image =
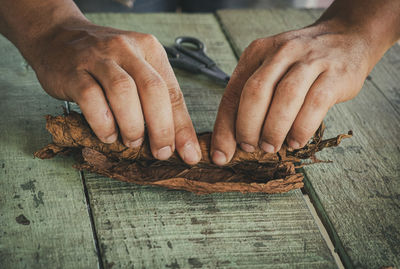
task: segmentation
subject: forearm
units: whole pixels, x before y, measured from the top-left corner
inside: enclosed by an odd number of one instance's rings
[[[86,19],[76,6],[72,0],[21,0],[17,1],[9,0],[2,0],[0,7],[0,33],[5,36],[18,47],[23,54],[28,54],[31,52],[27,52],[34,42],[35,42],[43,36],[49,33],[59,25],[66,22],[72,23],[82,21],[86,21]]]
[[[367,43],[376,54],[373,58],[378,61],[382,54],[396,42],[400,37],[400,0],[384,0],[380,1],[372,0],[354,0],[350,1],[346,0],[336,0],[324,13],[317,22],[317,24],[322,22],[331,23],[338,23],[357,34],[363,35]]]

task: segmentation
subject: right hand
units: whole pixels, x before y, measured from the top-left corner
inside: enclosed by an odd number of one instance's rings
[[[112,143],[117,139],[119,130],[124,144],[129,147],[139,147],[143,142],[146,122],[152,153],[155,158],[162,160],[168,159],[176,148],[179,154],[186,163],[195,165],[201,158],[201,153],[198,141],[179,86],[162,45],[151,35],[103,27],[85,21],[68,25],[60,25],[57,29],[37,40],[31,52],[27,58],[36,73],[41,84],[48,94],[58,99],[73,101],[79,105],[86,119],[94,132],[100,140],[106,143]]]

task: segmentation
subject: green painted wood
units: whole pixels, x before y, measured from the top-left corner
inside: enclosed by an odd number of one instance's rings
[[[400,224],[399,219],[400,199],[400,171],[398,167],[400,160],[400,122],[398,106],[399,58],[399,47],[397,45],[388,52],[371,73],[371,80],[367,80],[361,93],[352,101],[334,106],[325,119],[328,137],[352,128],[355,134],[353,139],[345,141],[341,146],[332,150],[322,152],[319,156],[323,159],[330,159],[335,161],[329,164],[322,164],[306,167],[306,187],[318,210],[345,265],[350,268],[379,268],[383,266],[400,266]],[[302,11],[290,10],[238,11],[220,11],[218,15],[234,47],[242,49],[252,40],[258,37],[274,34],[270,29],[288,30],[310,24],[321,11]]]
[[[389,49],[378,65],[376,65],[373,71],[370,76],[372,82],[376,89],[382,93],[387,99],[391,104],[398,114],[400,114],[400,77],[399,73],[400,67],[400,43],[396,43],[391,49]]]
[[[336,265],[305,203],[300,190],[280,195],[250,194],[245,195],[234,193],[199,196],[187,192],[168,190],[161,188],[139,186],[125,183],[91,174],[85,172],[85,175],[104,264],[106,268],[114,266],[118,268],[211,268],[219,267],[242,268],[335,268]],[[153,33],[164,44],[171,44],[175,37],[181,35],[191,35],[201,38],[209,48],[208,52],[226,72],[231,72],[236,64],[236,60],[214,16],[210,15],[161,14],[153,15],[118,15],[96,14],[88,17],[97,23],[127,29]],[[194,76],[181,71],[176,72],[193,120],[198,131],[211,130],[223,89],[200,76]]]
[[[48,143],[51,139],[45,128],[44,114],[60,113],[60,107],[61,103],[46,95],[40,86],[33,72],[10,42],[0,36],[0,182],[0,268],[95,268],[99,265],[93,242],[93,236],[88,215],[82,183],[78,172],[72,168],[73,161],[65,158],[57,158],[53,160],[45,160],[33,159],[33,152]]]

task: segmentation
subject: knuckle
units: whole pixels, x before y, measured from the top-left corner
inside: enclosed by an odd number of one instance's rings
[[[145,45],[150,47],[151,48],[159,47],[160,45],[159,41],[158,40],[154,35],[150,34],[143,34],[142,40]]]
[[[112,78],[110,78],[110,86],[113,92],[123,93],[129,91],[133,86],[133,82],[131,78],[129,76],[125,75],[120,75]]]
[[[313,68],[318,68],[321,70],[327,70],[330,62],[323,56],[314,56],[308,59],[303,62],[304,65],[303,66],[304,70],[306,68],[310,69]]]
[[[234,111],[236,112],[238,104],[239,104],[240,96],[240,94],[235,91],[228,91],[222,96],[221,100],[220,105],[221,103],[220,107],[223,107],[225,110]]]
[[[184,99],[183,94],[180,90],[174,87],[168,90],[169,92],[170,100],[173,107],[179,106],[180,105],[184,103]]]
[[[298,86],[298,82],[295,81],[291,79],[284,79],[286,80],[282,80],[278,85],[276,90],[281,94],[290,98],[291,99],[296,99],[300,94]]]
[[[321,55],[321,51],[317,49],[313,48],[310,48],[305,54],[305,58],[310,60],[311,59],[315,59],[320,57]]]
[[[261,79],[257,77],[252,77],[254,78],[251,78],[247,81],[245,86],[246,94],[247,95],[248,95],[251,97],[257,98],[261,97],[263,91],[264,81]]]
[[[320,108],[329,107],[335,102],[333,102],[334,98],[333,91],[325,89],[326,90],[315,91],[311,93],[310,100],[312,106],[316,108]]]
[[[113,53],[114,49],[123,47],[123,48],[127,47],[130,43],[130,37],[127,35],[123,33],[115,33],[104,36],[100,36],[93,37],[91,41],[92,45],[85,50],[87,51],[89,56],[92,55],[104,55],[104,53],[108,54]]]
[[[129,43],[129,37],[127,35],[120,33],[118,34],[116,34],[109,38],[108,42],[112,47],[119,47],[125,45]]]
[[[281,44],[283,39],[284,39],[282,32],[281,34],[278,34],[271,37],[271,47],[276,50],[277,49],[279,48]]]
[[[260,54],[263,54],[264,40],[265,39],[257,39],[253,41],[252,41],[244,51],[240,57],[239,63],[240,62],[251,62],[255,60],[253,59],[257,59],[260,58]]]
[[[80,50],[78,53],[78,51],[71,56],[71,61],[74,62],[78,69],[84,70],[87,66],[93,62],[93,59],[98,59],[100,55],[101,57],[100,49],[105,46],[99,46],[97,43],[96,45],[85,48],[85,50]]]
[[[80,103],[86,103],[90,100],[97,94],[98,94],[98,89],[96,86],[92,85],[88,85],[88,86],[82,88],[78,90],[76,103],[77,101],[78,105]]]
[[[348,73],[349,69],[347,64],[345,63],[338,63],[331,66],[331,70],[332,70],[334,74],[339,75],[343,75],[347,73]]]
[[[250,50],[251,51],[260,49],[263,46],[264,40],[263,38],[259,38],[261,39],[257,39],[253,41],[252,41],[246,49],[246,50]]]
[[[89,56],[92,55],[97,55],[101,52],[102,52],[106,51],[110,49],[110,38],[95,38],[97,37],[93,38],[92,42],[90,43],[94,44],[86,49],[86,50]]]
[[[297,49],[301,46],[301,43],[298,38],[294,37],[295,38],[288,39],[282,42],[278,45],[277,53],[275,54],[279,57],[280,56],[285,56],[292,51],[296,50]]]
[[[158,42],[157,38],[153,35],[151,34],[145,34],[144,33],[143,38],[146,42],[153,43]]]
[[[171,66],[169,62],[168,55],[165,49],[160,45],[154,52],[154,53],[158,58],[159,56],[160,65],[164,67],[162,68],[170,68],[170,70],[173,75],[173,71]]]
[[[313,67],[318,61],[314,58],[308,58],[304,60],[295,64],[295,68],[299,69],[300,70],[306,70]]]
[[[81,72],[85,70],[89,67],[91,63],[90,59],[97,56],[97,52],[94,52],[92,48],[88,48],[87,50],[77,53],[74,53],[69,59],[72,64],[69,68],[69,72]]]
[[[152,74],[143,79],[142,84],[145,90],[154,89],[159,89],[165,87],[165,85],[161,78],[159,76]]]

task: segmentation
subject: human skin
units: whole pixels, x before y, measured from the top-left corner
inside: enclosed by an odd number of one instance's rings
[[[335,104],[349,100],[356,96],[361,89],[364,81],[374,66],[388,49],[400,38],[400,0],[381,1],[371,0],[336,0],[314,24],[304,28],[253,41],[244,51],[224,93],[219,108],[212,139],[211,154],[215,164],[224,165],[231,159],[237,145],[247,152],[253,152],[258,146],[267,152],[277,152],[285,141],[291,149],[297,149],[304,146],[317,129],[329,109]]]
[[[151,150],[154,157],[161,160],[169,158],[175,149],[186,163],[195,165],[201,158],[200,148],[178,84],[163,48],[154,36],[146,34],[98,26],[88,21],[71,0],[2,0],[0,7],[0,32],[13,42],[35,71],[39,81],[46,92],[55,98],[77,102],[89,124],[100,140],[109,144],[116,140],[119,132],[126,146],[139,147],[143,141],[145,121],[149,135]],[[211,154],[214,164],[223,165],[231,160],[237,144],[249,153],[259,146],[267,152],[277,152],[286,138],[290,147],[298,148],[304,145],[317,128],[330,107],[336,103],[351,99],[359,92],[367,75],[384,53],[400,37],[400,0],[377,1],[371,0],[337,0],[316,23],[305,28],[254,41],[243,53],[225,92],[220,105],[212,139]]]

